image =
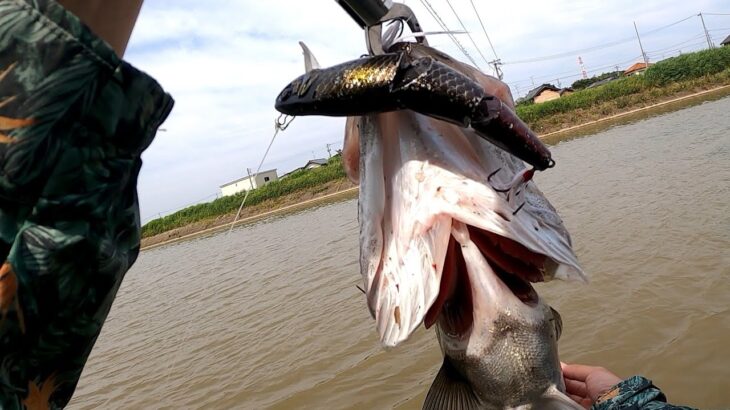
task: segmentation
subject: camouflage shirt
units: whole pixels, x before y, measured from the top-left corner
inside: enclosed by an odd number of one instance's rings
[[[649,380],[640,376],[634,376],[620,382],[607,392],[602,395],[592,407],[592,410],[677,410],[693,409],[690,407],[670,405],[666,401],[666,396]]]

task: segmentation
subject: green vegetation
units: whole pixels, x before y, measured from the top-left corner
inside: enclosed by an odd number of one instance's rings
[[[645,78],[647,83],[653,86],[662,86],[674,82],[693,79],[712,74],[721,72],[730,68],[730,47],[723,47],[715,49],[703,51],[682,55],[661,61],[648,69],[645,74]]]
[[[301,170],[289,175],[284,179],[277,180],[251,191],[246,201],[246,207],[258,204],[266,200],[280,197],[284,195],[310,188],[319,186],[330,181],[346,177],[341,160],[341,155],[336,155],[329,160],[327,165],[309,170]],[[185,225],[237,211],[246,192],[242,192],[235,195],[218,198],[212,202],[195,205],[158,219],[153,220],[142,227],[142,237],[152,236]]]
[[[636,103],[630,96],[647,91],[650,97],[655,98],[681,91],[682,87],[671,86],[679,82],[684,83],[687,89],[702,85],[703,82],[713,83],[730,81],[730,46],[710,50],[706,50],[667,59],[650,66],[643,74],[622,78],[594,88],[580,90],[558,99],[538,104],[518,104],[517,109],[518,115],[531,126],[543,119],[555,115],[598,106],[609,101],[615,101],[618,108],[622,108]],[[664,91],[655,91],[660,87],[665,87]]]
[[[580,79],[574,82],[571,86],[575,91],[579,90],[584,89],[593,84],[597,82],[611,78],[618,78],[624,73],[621,71],[615,71],[613,72],[603,73],[597,76],[594,76],[590,78],[584,79]]]

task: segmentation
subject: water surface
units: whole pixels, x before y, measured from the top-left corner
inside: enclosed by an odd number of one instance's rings
[[[357,202],[350,200],[239,228],[229,235],[220,234],[143,252],[125,280],[79,384],[71,409],[114,408],[247,408],[419,408],[442,360],[433,331],[419,330],[408,342],[387,352],[381,348],[362,294],[359,290]],[[644,374],[662,388],[673,402],[705,408],[730,408],[730,311],[730,99],[726,98],[559,144],[552,148],[558,167],[537,175],[536,181],[562,215],[571,233],[577,254],[593,281],[588,285],[555,282],[537,288],[562,315],[565,330],[559,344],[562,360],[604,365],[620,375]]]

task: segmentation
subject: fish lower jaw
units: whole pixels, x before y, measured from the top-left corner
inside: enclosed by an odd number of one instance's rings
[[[438,295],[425,317],[425,324],[427,328],[438,322],[441,329],[452,338],[467,333],[475,321],[484,323],[494,319],[498,314],[532,316],[531,311],[539,306],[540,298],[531,283],[544,281],[543,273],[536,265],[545,260],[543,256],[531,252],[517,243],[495,234],[454,221],[452,235],[449,239]]]

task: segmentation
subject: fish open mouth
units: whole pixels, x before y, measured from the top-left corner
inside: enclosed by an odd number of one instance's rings
[[[501,309],[519,309],[528,313],[541,304],[533,283],[553,279],[586,280],[571,247],[570,238],[557,212],[533,183],[514,184],[525,177],[524,165],[466,129],[432,119],[406,110],[361,117],[357,126],[350,122],[348,144],[351,155],[349,177],[359,176],[360,265],[369,309],[384,345],[395,346],[408,338],[422,322],[427,328],[438,322],[441,329],[460,334],[468,331],[477,315]],[[503,187],[514,187],[505,193]]]
[[[542,268],[547,260],[545,256],[531,251],[514,240],[468,225],[469,236],[477,246],[496,276],[512,293],[519,300],[526,305],[532,307],[538,305],[538,295],[531,283],[541,282],[545,280]],[[439,294],[424,318],[424,324],[428,329],[438,320],[445,331],[454,334],[463,334],[471,327],[473,319],[473,306],[471,286],[463,254],[457,241],[450,237],[441,279]]]

